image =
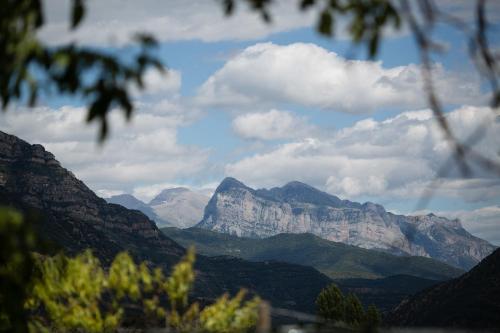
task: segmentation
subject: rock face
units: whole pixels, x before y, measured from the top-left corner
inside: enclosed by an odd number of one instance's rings
[[[196,224],[202,219],[204,210],[205,207],[210,198],[203,194],[185,188],[179,187],[164,190],[153,199],[149,204],[159,219],[166,222],[159,225],[167,225],[182,228],[187,228]]]
[[[210,199],[207,195],[193,191],[189,189],[180,187],[163,190],[147,204],[129,194],[116,195],[106,199],[110,203],[118,204],[130,209],[138,210],[142,212],[152,220],[156,222],[157,226],[162,227],[167,227],[188,228],[196,224],[202,219],[205,206]]]
[[[328,240],[366,248],[383,250],[394,254],[430,257],[464,269],[469,269],[494,250],[494,246],[483,240],[473,236],[464,229],[458,220],[451,220],[433,215],[415,216],[396,215],[386,211],[382,206],[369,202],[362,204],[341,199],[299,182],[292,182],[282,187],[255,190],[232,178],[226,178],[219,186],[206,207],[203,219],[196,227],[245,237],[260,238],[272,236],[281,233],[311,233]]]
[[[146,260],[168,272],[184,253],[185,249],[159,231],[155,223],[138,210],[130,210],[120,205],[108,203],[96,195],[69,171],[61,167],[58,161],[40,145],[32,145],[14,136],[0,132],[0,205],[10,205],[26,213],[33,212],[39,216],[36,226],[40,234],[57,244],[70,255],[89,248],[105,263],[109,263],[118,252],[126,250],[138,260]],[[241,287],[245,287],[267,299],[275,306],[310,312],[314,312],[314,300],[321,289],[331,282],[329,278],[310,267],[281,263],[266,263],[250,262],[233,258],[209,258],[198,254],[196,262],[197,278],[194,293],[194,297],[202,297],[209,300],[225,292],[236,293]]]
[[[425,290],[402,302],[386,319],[387,324],[397,326],[446,327],[458,327],[462,328],[487,329],[493,331],[500,329],[500,249],[497,249],[469,272],[456,279],[442,283]]]
[[[70,254],[79,252],[87,248],[93,248],[102,260],[110,260],[119,250],[130,249],[139,259],[150,260],[150,256],[162,256],[167,263],[175,263],[184,252],[183,248],[160,232],[154,223],[139,211],[126,209],[120,205],[110,204],[95,194],[69,171],[63,168],[50,152],[45,151],[42,145],[31,145],[13,136],[0,132],[0,203],[12,205],[24,210],[33,210],[43,217],[39,222],[38,229],[47,238],[55,242]]]

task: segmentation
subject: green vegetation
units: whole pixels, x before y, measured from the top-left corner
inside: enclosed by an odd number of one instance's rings
[[[331,284],[320,292],[317,298],[316,303],[318,314],[326,320],[337,323],[342,323],[354,328],[362,328],[366,330],[372,330],[380,324],[380,313],[374,305],[370,305],[365,312],[361,303],[357,297],[353,294],[349,294],[345,297],[340,290],[335,284]]]
[[[420,257],[403,257],[326,240],[311,234],[282,234],[264,239],[257,239],[241,238],[226,234],[222,234],[198,228],[183,229],[169,228],[162,228],[163,233],[185,247],[195,246],[200,253],[208,256],[227,255],[238,257],[248,260],[259,261],[273,260],[312,266],[333,279],[356,278],[381,278],[401,274],[436,280],[448,279],[463,274],[462,270],[433,259]]]
[[[135,316],[148,319],[140,326],[166,326],[174,332],[207,332],[214,333],[245,332],[255,325],[260,301],[258,297],[247,300],[245,291],[241,290],[235,297],[224,295],[218,298],[214,303],[203,308],[196,302],[190,304],[188,297],[195,280],[194,264],[195,258],[194,250],[190,249],[167,277],[160,268],[151,268],[145,263],[138,264],[125,252],[118,254],[108,269],[104,268],[96,257],[89,250],[74,257],[68,257],[62,254],[51,256],[44,256],[34,253],[37,238],[28,225],[24,225],[22,215],[10,209],[0,211],[0,235],[2,242],[0,279],[0,330],[13,330],[19,332],[81,331],[88,332],[106,332],[113,331],[122,326],[126,316],[132,310],[138,311]]]
[[[128,120],[131,116],[133,109],[130,92],[133,87],[144,88],[143,76],[150,67],[163,72],[164,68],[161,62],[152,54],[157,43],[151,35],[137,34],[134,41],[141,47],[130,62],[123,61],[117,56],[89,47],[78,47],[70,43],[66,45],[48,47],[37,38],[37,31],[45,25],[42,0],[3,1],[0,16],[0,87],[0,101],[4,110],[13,101],[27,102],[31,106],[35,105],[41,89],[43,93],[55,92],[61,95],[68,95],[82,98],[88,105],[87,122],[99,120],[100,124],[99,139],[104,140],[108,132],[108,113],[115,107],[121,108]],[[85,0],[73,0],[71,8],[71,29],[77,29],[85,16]]]

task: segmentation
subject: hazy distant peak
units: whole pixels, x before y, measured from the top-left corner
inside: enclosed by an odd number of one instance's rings
[[[106,201],[111,202],[120,200],[121,201],[127,200],[131,202],[145,203],[141,201],[131,194],[124,193],[124,194],[113,195],[107,198],[105,198]]]
[[[311,189],[318,191],[317,189],[305,183],[298,181],[290,181],[281,188],[288,188],[292,189],[293,188],[298,189],[302,188]]]
[[[160,204],[166,201],[170,201],[172,198],[177,196],[181,194],[191,192],[191,190],[187,188],[183,187],[176,187],[174,188],[170,188],[162,190],[159,194],[154,197],[148,204],[152,206]]]

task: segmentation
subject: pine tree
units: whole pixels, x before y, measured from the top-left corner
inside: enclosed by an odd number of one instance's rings
[[[318,314],[322,317],[328,320],[335,321],[343,321],[345,316],[344,303],[344,298],[340,290],[335,284],[332,284],[322,290],[318,296],[316,300],[316,305],[318,310]]]
[[[376,307],[376,306],[372,304],[367,309],[365,316],[365,327],[370,331],[372,331],[376,329],[381,323],[381,316],[379,311]]]
[[[351,293],[345,298],[344,303],[344,309],[345,313],[344,317],[344,321],[349,324],[355,326],[359,325],[365,321],[365,315],[363,307],[357,296]]]

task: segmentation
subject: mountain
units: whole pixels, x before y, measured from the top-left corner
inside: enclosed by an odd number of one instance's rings
[[[115,195],[105,199],[108,203],[117,204],[129,209],[141,211],[144,214],[150,219],[154,221],[158,224],[161,223],[159,218],[156,214],[152,208],[145,203],[140,200],[129,194],[122,194],[118,195]]]
[[[375,304],[379,310],[386,314],[392,310],[405,299],[420,291],[435,285],[441,282],[436,280],[428,279],[407,275],[396,275],[378,279],[363,279],[359,278],[351,279],[343,279],[335,281],[344,294],[353,293],[360,299],[363,304]]]
[[[120,251],[128,251],[138,260],[146,260],[168,272],[184,253],[185,249],[159,231],[155,223],[142,213],[136,210],[130,210],[120,205],[111,204],[100,198],[70,172],[62,167],[52,154],[37,144],[32,145],[14,136],[0,132],[0,204],[15,207],[25,212],[35,212],[40,216],[36,226],[40,235],[56,243],[69,254],[74,254],[90,247],[105,265]],[[314,312],[314,300],[321,289],[331,282],[329,278],[312,268],[294,264],[278,263],[247,262],[241,259],[224,257],[212,258],[199,255],[196,262],[197,278],[193,296],[210,300],[226,292],[235,293],[239,288],[244,287],[270,301],[275,306],[308,312]]]
[[[188,228],[198,223],[202,218],[204,209],[209,199],[207,195],[181,187],[177,187],[163,190],[147,204],[129,194],[124,194],[116,195],[106,199],[110,203],[118,204],[129,209],[139,210],[155,222],[158,226],[163,227],[168,226],[182,228]]]
[[[410,275],[423,278],[437,280],[446,280],[461,275],[463,271],[431,258],[419,257],[403,257],[326,240],[311,234],[282,234],[262,239],[242,238],[232,235],[219,233],[199,228],[180,229],[174,228],[161,228],[163,233],[185,247],[194,245],[199,253],[210,256],[228,255],[254,261],[264,261],[275,260],[292,263],[311,266],[333,279],[356,278],[382,278],[394,275]]]
[[[463,228],[458,220],[451,220],[431,214],[418,216],[409,216],[399,215],[388,212],[380,205],[369,202],[363,204],[344,200],[299,182],[291,182],[282,187],[255,190],[232,178],[225,178],[218,187],[206,207],[203,218],[197,227],[224,233],[253,238],[268,237],[282,233],[311,233],[325,239],[365,248],[382,250],[394,254],[430,257],[464,269],[469,269],[494,250],[495,246],[470,234]]]
[[[451,327],[496,330],[500,329],[500,249],[497,249],[471,270],[463,275],[453,280],[442,283],[421,292],[400,304],[387,318],[387,324],[402,326]]]
[[[168,225],[181,228],[187,228],[196,224],[202,219],[203,215],[204,209],[209,199],[207,195],[181,187],[176,188],[166,189],[159,193],[155,198],[150,201],[149,206],[160,219],[164,221],[168,221]]]
[[[385,312],[391,310],[405,298],[423,289],[447,279],[461,275],[463,271],[435,260],[422,257],[403,257],[325,240],[311,234],[282,234],[264,239],[241,238],[231,235],[218,233],[198,228],[179,229],[175,228],[163,228],[159,230],[185,247],[194,245],[199,253],[211,256],[229,255],[255,261],[272,261],[276,260],[284,262],[310,265],[332,278],[345,293],[355,293],[365,305],[374,304],[381,310]]]

